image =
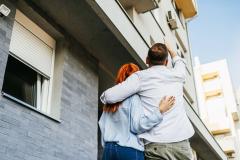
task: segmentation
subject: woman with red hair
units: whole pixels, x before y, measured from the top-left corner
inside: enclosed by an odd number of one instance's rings
[[[99,124],[102,135],[102,142],[104,149],[103,160],[144,160],[144,147],[143,142],[136,136],[149,130],[156,125],[162,122],[162,114],[170,109],[174,104],[175,98],[171,96],[166,98],[165,96],[160,102],[159,107],[155,109],[157,110],[151,115],[146,116],[142,107],[140,97],[136,94],[130,97],[119,103],[113,104],[108,104],[103,107],[103,113],[99,121]],[[130,75],[140,70],[138,66],[132,63],[124,64],[119,70],[116,79],[116,84],[121,83],[127,79]]]

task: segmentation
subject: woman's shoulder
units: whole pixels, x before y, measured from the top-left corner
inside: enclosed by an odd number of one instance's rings
[[[140,100],[140,98],[138,94],[135,94],[130,97],[130,98],[134,100]]]
[[[138,94],[135,94],[131,96],[124,100],[125,103],[128,104],[126,103],[131,103],[136,101],[140,101],[140,98]]]

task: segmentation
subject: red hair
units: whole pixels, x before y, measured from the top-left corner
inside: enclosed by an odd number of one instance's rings
[[[127,79],[130,75],[140,70],[138,66],[132,63],[128,63],[130,64],[126,64],[122,65],[118,72],[117,76],[115,80],[115,82],[116,84],[121,83]],[[105,112],[111,112],[113,113],[117,111],[121,102],[119,102],[112,104],[108,104],[104,105],[103,110]]]

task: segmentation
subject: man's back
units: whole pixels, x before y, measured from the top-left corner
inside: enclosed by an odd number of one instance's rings
[[[172,69],[170,69],[165,66],[157,65],[150,68],[136,73],[139,79],[140,83],[140,88],[138,92],[140,96],[143,107],[144,105],[146,115],[152,114],[156,109],[159,105],[160,100],[165,96],[175,96],[176,100],[175,105],[168,111],[164,113],[163,121],[158,125],[151,129],[150,131],[140,135],[140,137],[145,139],[151,142],[159,142],[163,143],[178,142],[190,138],[194,133],[193,128],[186,114],[184,105],[183,104],[183,87],[185,79],[185,76],[177,73]]]
[[[103,103],[114,103],[122,101],[128,97],[134,94],[139,94],[143,105],[145,114],[148,115],[153,113],[154,108],[158,107],[161,99],[165,96],[175,96],[176,101],[174,106],[168,111],[163,114],[163,121],[158,125],[151,129],[150,131],[140,135],[140,137],[145,139],[151,142],[160,142],[165,143],[178,142],[183,140],[188,139],[194,134],[194,130],[187,116],[183,102],[183,87],[185,80],[185,72],[186,68],[185,63],[183,59],[177,56],[176,55],[173,59],[174,68],[170,69],[163,65],[155,65],[145,70],[137,72],[133,74],[125,81],[107,90],[102,94],[101,99]]]

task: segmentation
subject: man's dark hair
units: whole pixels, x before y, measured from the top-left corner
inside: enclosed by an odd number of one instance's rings
[[[164,65],[165,59],[166,61],[168,57],[168,53],[166,45],[161,43],[157,43],[155,44],[149,49],[148,54],[148,58],[151,65]]]

